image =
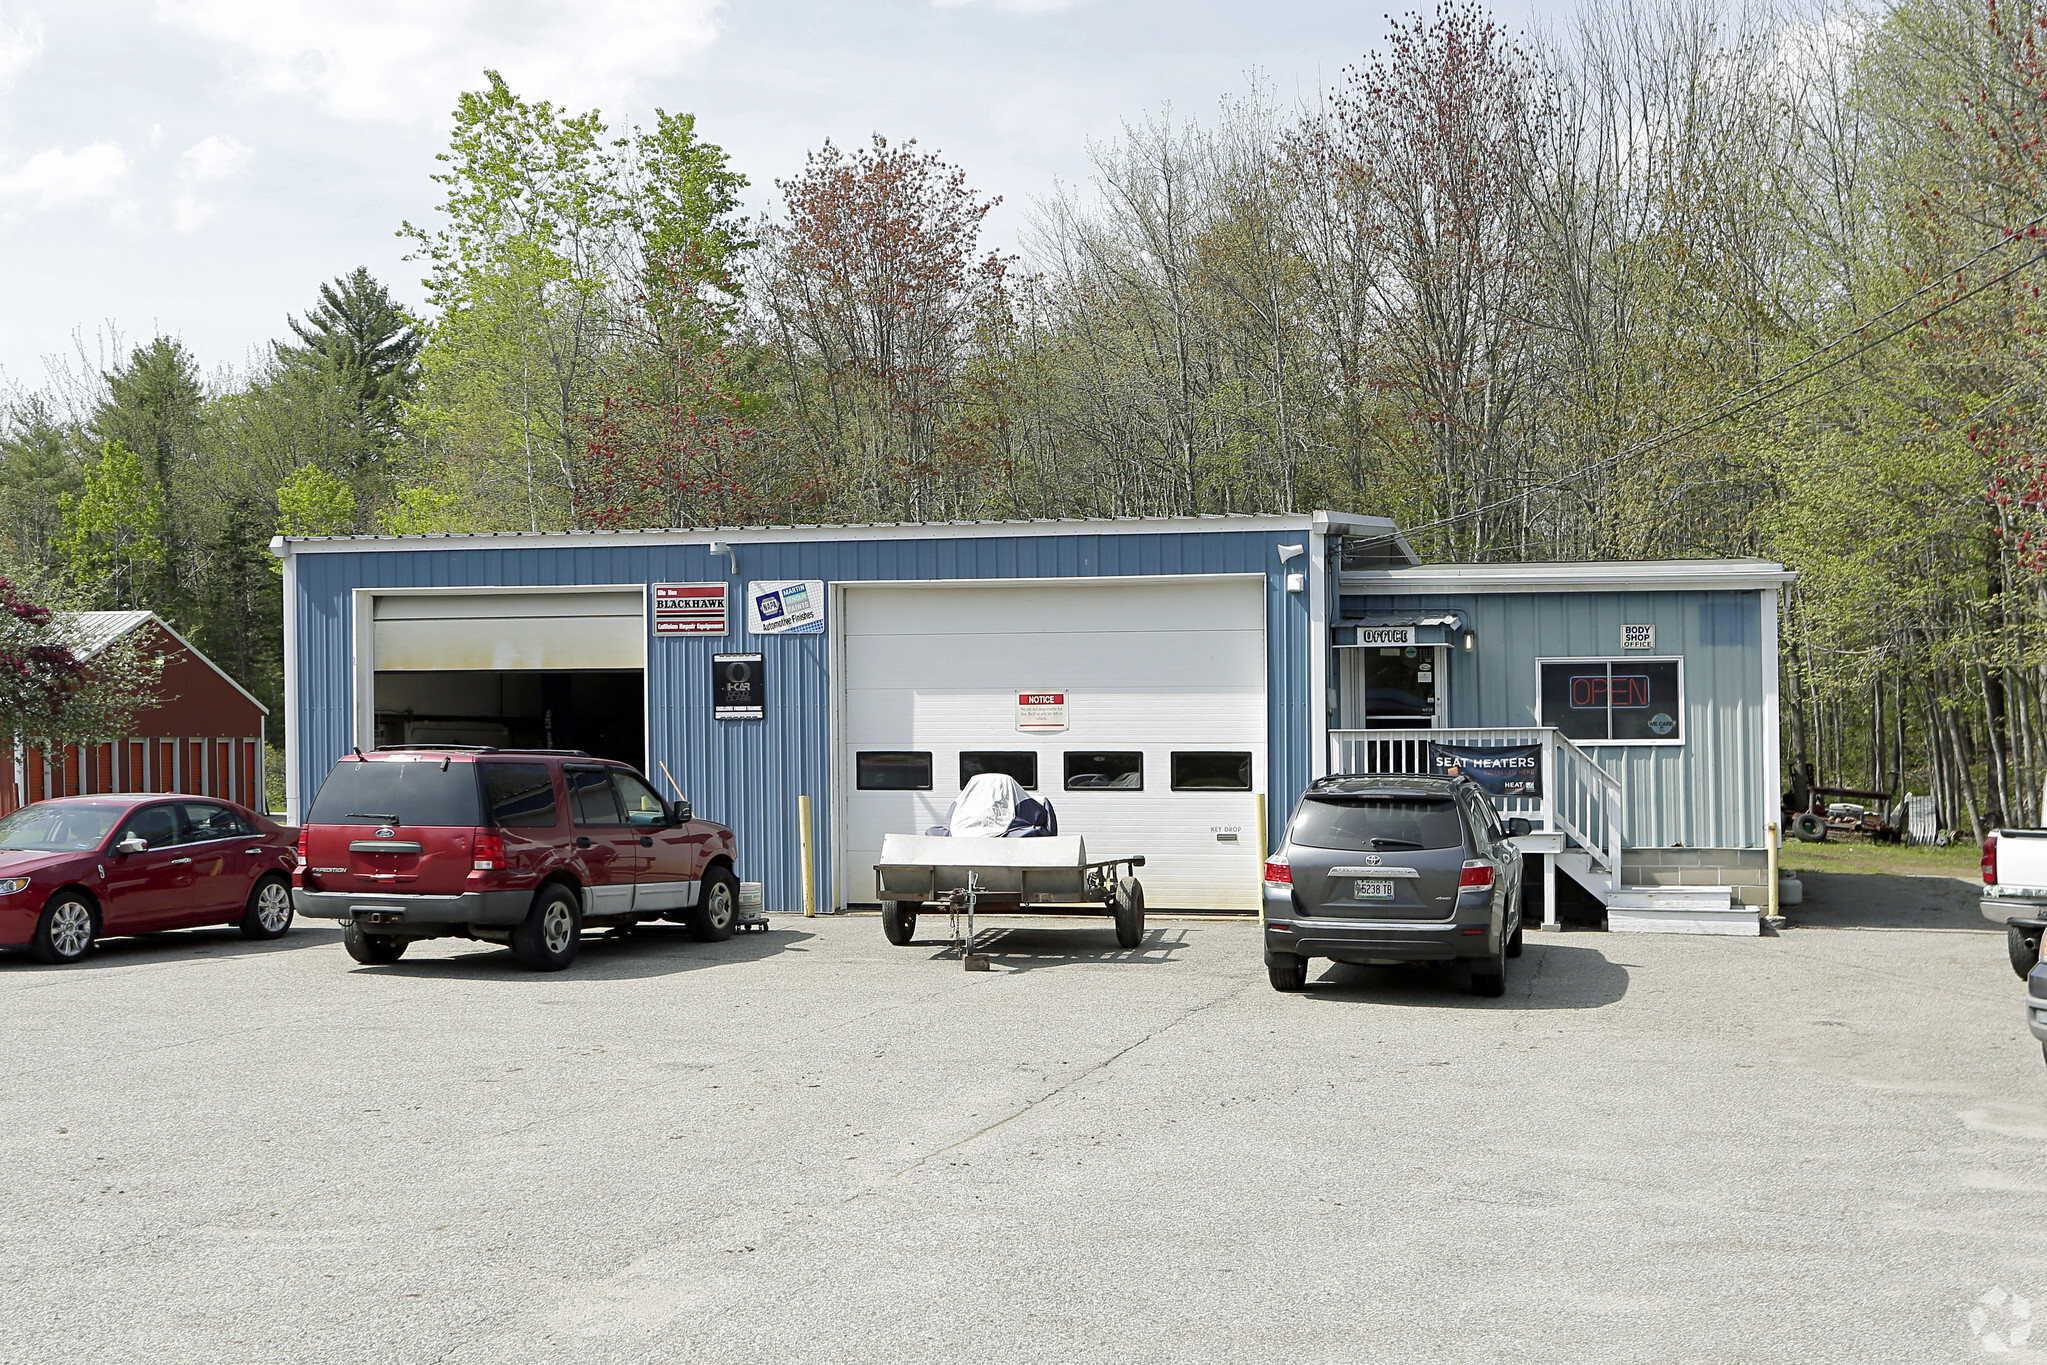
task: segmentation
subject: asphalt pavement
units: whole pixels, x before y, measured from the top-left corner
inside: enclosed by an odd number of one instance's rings
[[[1307,993],[1283,997],[1266,984],[1253,924],[1155,920],[1140,950],[1118,951],[1106,922],[998,921],[989,973],[966,973],[935,936],[893,949],[875,917],[774,918],[772,932],[705,946],[668,927],[587,944],[569,973],[528,975],[494,946],[434,942],[392,967],[358,968],[324,927],[261,946],[216,930],[112,943],[73,970],[0,960],[0,1362],[122,1362],[1233,1361],[1877,1362],[2032,1358],[2030,1303],[2047,1318],[2047,1072],[1994,929],[1850,924],[1753,939],[1533,933],[1501,1000],[1473,999],[1453,972],[1318,966]]]

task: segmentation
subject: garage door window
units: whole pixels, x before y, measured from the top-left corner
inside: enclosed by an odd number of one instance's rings
[[[504,828],[554,828],[557,823],[556,799],[548,768],[539,764],[485,763],[480,765],[492,825]]]
[[[1094,790],[1143,790],[1143,756],[1141,752],[1084,753],[1069,752],[1064,755],[1065,789],[1071,791]]]
[[[1682,744],[1682,667],[1679,658],[1657,659],[1555,659],[1539,661],[1541,725],[1553,726],[1572,740],[1582,743]]]
[[[1252,789],[1252,755],[1247,752],[1174,752],[1171,756],[1171,787],[1177,791],[1248,791]]]
[[[1031,751],[968,751],[960,754],[960,784],[963,789],[973,776],[990,772],[1008,774],[1026,789],[1035,790],[1038,785],[1038,755]]]
[[[932,789],[932,756],[931,752],[867,751],[856,754],[856,785],[859,790],[899,791]]]

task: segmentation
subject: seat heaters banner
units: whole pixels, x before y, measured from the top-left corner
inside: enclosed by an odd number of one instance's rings
[[[1431,741],[1429,746],[1432,773],[1441,776],[1463,775],[1472,778],[1484,791],[1497,796],[1540,798],[1542,794],[1541,745],[1497,746],[1454,746]]]

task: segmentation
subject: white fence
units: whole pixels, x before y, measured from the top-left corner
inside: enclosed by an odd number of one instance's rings
[[[1583,850],[1603,870],[1617,878],[1621,851],[1622,791],[1619,779],[1604,770],[1586,751],[1550,727],[1414,730],[1331,730],[1331,772],[1430,774],[1430,742],[1461,746],[1488,747],[1540,745],[1543,794],[1539,797],[1493,797],[1502,814],[1527,817],[1538,829],[1561,832],[1569,845]]]

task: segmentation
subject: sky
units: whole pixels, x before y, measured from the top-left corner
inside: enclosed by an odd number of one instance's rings
[[[1378,44],[1403,5],[1239,0],[415,0],[0,0],[0,387],[39,389],[52,363],[99,368],[158,333],[180,337],[211,375],[248,367],[315,300],[319,283],[364,265],[417,308],[421,266],[404,261],[401,222],[431,223],[438,188],[430,181],[456,96],[496,68],[522,97],[604,112],[613,124],[650,121],[653,109],[696,113],[699,136],[723,146],[752,184],[750,207],[771,208],[774,179],[792,176],[822,141],[915,140],[963,167],[974,189],[1006,200],[988,220],[988,245],[1017,246],[1032,199],[1088,179],[1087,144],[1162,108],[1202,117],[1259,71],[1282,98],[1310,95]],[[1566,0],[1502,0],[1494,11],[1515,28],[1563,20]]]

